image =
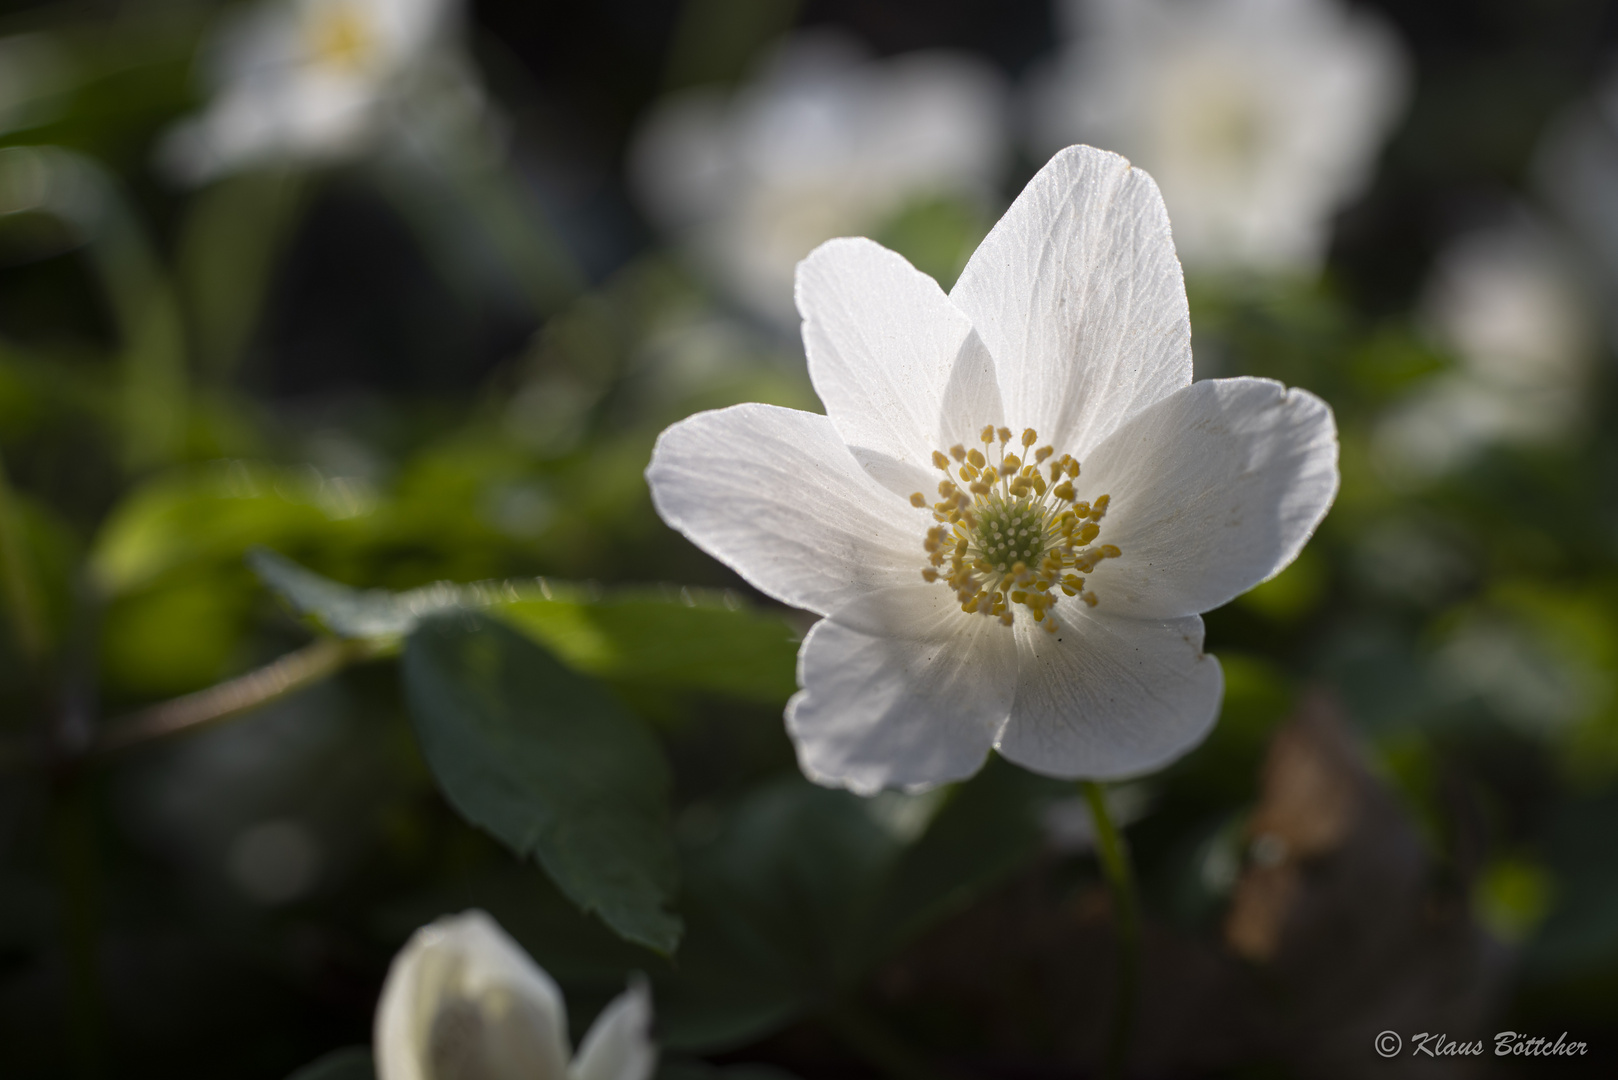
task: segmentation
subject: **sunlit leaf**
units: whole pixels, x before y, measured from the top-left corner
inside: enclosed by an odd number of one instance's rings
[[[667,954],[680,938],[681,921],[667,911],[677,886],[675,856],[668,823],[669,770],[651,733],[596,686],[572,672],[535,643],[487,615],[449,611],[423,619],[408,638],[403,664],[407,699],[424,754],[446,797],[464,817],[493,834],[518,854],[536,858],[559,887],[581,908],[594,912],[622,936]]]
[[[365,512],[364,500],[341,480],[327,479],[313,469],[279,469],[238,460],[165,474],[135,489],[111,514],[94,542],[90,561],[97,580],[108,593],[115,594],[138,587],[164,573],[203,560],[236,559],[255,545],[281,546],[329,535]]]
[[[340,637],[383,639],[407,635],[422,617],[450,608],[482,609],[500,617],[580,672],[618,683],[701,692],[772,704],[782,704],[795,690],[796,643],[792,627],[777,615],[761,611],[728,593],[683,589],[613,591],[536,579],[459,585],[442,583],[402,593],[354,589],[326,579],[273,552],[261,548],[247,555],[253,569],[295,612]]]
[[[620,592],[592,599],[586,590],[549,585],[518,588],[518,599],[497,603],[492,610],[580,670],[605,679],[708,692],[766,703],[783,703],[796,689],[795,667],[797,647],[792,628],[778,616],[762,612],[729,596],[699,590]]]

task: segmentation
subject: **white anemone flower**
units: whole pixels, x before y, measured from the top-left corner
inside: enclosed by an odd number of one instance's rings
[[[455,31],[459,6],[453,0],[263,0],[225,25],[207,51],[207,74],[213,98],[204,112],[172,129],[160,148],[160,162],[182,181],[197,183],[240,169],[287,162],[331,162],[359,152],[375,141],[388,119],[387,110],[405,98],[410,87],[429,86],[433,89],[410,104],[411,112],[437,112],[442,106],[433,97],[464,96],[473,84],[444,40]]]
[[[638,982],[606,1006],[587,1034],[577,1056],[571,1054],[564,999],[555,983],[487,914],[476,910],[440,919],[418,930],[394,960],[386,979],[375,1020],[374,1047],[378,1080],[455,1080],[471,1076],[484,1080],[649,1080],[656,1065],[657,1051],[650,1039],[651,1001],[645,982]]]
[[[632,178],[647,213],[680,241],[731,296],[765,319],[791,324],[793,269],[817,244],[836,236],[874,232],[915,199],[944,196],[982,204],[991,199],[1006,160],[1005,87],[994,71],[968,56],[942,51],[917,52],[877,61],[845,37],[822,32],[800,35],[786,42],[754,81],[731,94],[713,90],[689,91],[669,98],[649,115],[634,140]]]
[[[1258,378],[1192,381],[1188,305],[1163,203],[1152,178],[1113,153],[1076,146],[1058,154],[1038,173],[976,251],[949,295],[899,256],[865,239],[835,239],[801,263],[796,284],[810,374],[826,416],[752,403],[694,415],[662,433],[646,472],[656,508],[667,522],[771,597],[821,615],[799,651],[799,685],[785,718],[807,776],[866,794],[885,787],[917,789],[972,775],[991,750],[1049,776],[1115,779],[1156,769],[1196,745],[1215,721],[1223,685],[1217,660],[1203,653],[1203,613],[1273,575],[1296,557],[1337,492],[1337,439],[1330,409],[1315,396]]]
[[[1381,20],[1328,0],[1068,0],[1078,39],[1035,86],[1033,128],[1042,151],[1080,139],[1122,152],[1155,175],[1170,210],[1181,257],[1190,268],[1312,272],[1324,256],[1332,215],[1363,189],[1383,138],[1403,105],[1406,79],[1403,51]]]

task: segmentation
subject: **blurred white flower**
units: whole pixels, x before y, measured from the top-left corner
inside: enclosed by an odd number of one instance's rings
[[[662,433],[646,475],[663,519],[775,599],[825,616],[806,636],[786,723],[809,778],[868,794],[884,787],[924,788],[976,772],[991,749],[1037,772],[1064,777],[1117,778],[1158,768],[1198,743],[1216,718],[1223,683],[1217,661],[1203,654],[1201,612],[1222,604],[1289,564],[1325,513],[1337,490],[1337,439],[1330,410],[1311,394],[1252,377],[1192,383],[1187,300],[1162,201],[1150,177],[1115,154],[1074,146],[1045,165],[983,242],[948,295],[901,257],[866,239],[826,242],[799,266],[797,291],[810,374],[827,416],[753,404],[694,415]]]
[[[475,910],[438,920],[416,932],[394,960],[384,985],[375,1020],[374,1049],[378,1080],[456,1080],[472,1076],[481,1080],[650,1080],[658,1054],[650,1038],[651,1004],[648,988],[640,981],[607,1005],[586,1036],[577,1056],[571,1053],[564,1000],[556,984],[487,914]]]
[[[1560,214],[1569,236],[1577,240],[1583,255],[1609,296],[1618,293],[1618,69],[1614,70],[1588,99],[1574,103],[1550,124],[1536,151],[1533,164],[1537,185]],[[1618,338],[1618,305],[1605,304],[1607,319],[1606,333]]]
[[[206,73],[212,99],[205,111],[170,130],[159,150],[160,162],[175,177],[195,184],[238,169],[290,162],[330,162],[372,147],[393,121],[390,109],[408,113],[411,127],[439,123],[442,111],[477,112],[481,94],[455,49],[459,18],[457,0],[263,0],[225,23],[206,50]],[[401,136],[408,125],[394,124]]]
[[[725,290],[756,313],[786,325],[793,323],[792,286],[794,265],[819,243],[835,236],[874,232],[909,203],[924,197],[947,196],[982,203],[991,199],[1006,158],[1004,86],[994,71],[965,55],[923,51],[877,62],[845,38],[823,33],[802,35],[787,42],[752,83],[731,94],[713,90],[690,91],[667,99],[647,118],[634,142],[631,176],[647,212],[682,243]]]
[[[1590,307],[1566,255],[1551,236],[1525,216],[1511,224],[1463,236],[1438,258],[1424,302],[1425,316],[1437,341],[1460,360],[1458,369],[1436,380],[1385,417],[1377,430],[1375,447],[1380,465],[1392,476],[1431,477],[1456,467],[1486,445],[1497,442],[1543,443],[1566,435],[1582,417],[1594,335]]]
[[[1381,142],[1405,101],[1405,61],[1397,40],[1379,19],[1326,0],[1068,0],[1069,17],[1078,38],[1053,66],[1032,81],[1032,134],[1042,152],[1081,139],[1125,154],[1155,175],[1169,209],[1180,257],[1189,268],[1309,271],[1318,267],[1327,246],[1332,214],[1364,189]]]

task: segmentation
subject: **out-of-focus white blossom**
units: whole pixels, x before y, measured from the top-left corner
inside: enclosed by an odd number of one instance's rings
[[[476,910],[440,919],[417,931],[391,964],[375,1017],[374,1050],[378,1080],[649,1080],[658,1056],[649,1032],[652,1015],[649,989],[640,981],[609,1004],[598,1017],[575,1056],[570,1048],[565,1002],[555,982],[487,914]]]
[[[1593,340],[1591,309],[1564,252],[1546,232],[1526,219],[1465,236],[1453,243],[1437,262],[1423,305],[1434,338],[1460,361],[1458,369],[1440,378],[1388,416],[1377,432],[1377,454],[1392,475],[1432,476],[1459,465],[1484,446],[1496,442],[1548,442],[1565,434],[1581,417]]]
[[[391,126],[400,136],[442,124],[445,109],[460,115],[481,109],[481,93],[457,52],[459,5],[453,0],[264,0],[226,22],[206,49],[206,78],[212,98],[206,110],[171,130],[160,148],[160,162],[170,173],[187,182],[202,182],[239,169],[289,162],[329,162],[356,154],[374,145]]]
[[[920,197],[945,196],[981,202],[991,199],[1006,158],[1004,86],[994,71],[966,56],[942,52],[917,52],[878,62],[844,37],[819,32],[788,40],[751,83],[732,93],[709,89],[689,91],[667,99],[647,118],[635,140],[632,165],[634,184],[648,213],[680,241],[725,290],[755,312],[784,325],[794,325],[793,268],[822,240],[844,235],[876,232],[898,212]]]
[[[1618,293],[1618,69],[1614,70],[1589,98],[1575,103],[1551,124],[1535,154],[1534,169],[1539,187],[1563,218],[1569,235],[1578,240],[1582,255],[1601,280],[1609,297]],[[1618,338],[1618,305],[1609,303],[1607,333]]]
[[[1076,38],[1056,64],[1035,78],[1031,96],[1032,134],[1041,153],[1080,140],[1121,152],[1156,177],[1169,210],[1179,255],[1189,268],[1309,271],[1318,267],[1327,246],[1332,215],[1366,185],[1378,148],[1405,100],[1406,66],[1398,41],[1381,21],[1331,0],[1069,0],[1067,9]]]

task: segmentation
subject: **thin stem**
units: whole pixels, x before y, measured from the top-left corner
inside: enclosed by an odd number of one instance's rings
[[[302,689],[333,674],[353,662],[376,654],[376,645],[363,641],[322,638],[261,668],[216,686],[162,703],[109,723],[92,745],[91,753],[106,753],[194,729],[258,707]]]
[[[1140,937],[1140,916],[1136,885],[1126,842],[1116,827],[1108,810],[1102,785],[1093,781],[1082,781],[1080,785],[1089,807],[1094,824],[1098,857],[1112,893],[1118,941],[1117,991],[1112,1030],[1105,1061],[1104,1076],[1112,1080],[1120,1080],[1124,1073],[1133,1026],[1138,984]]]

